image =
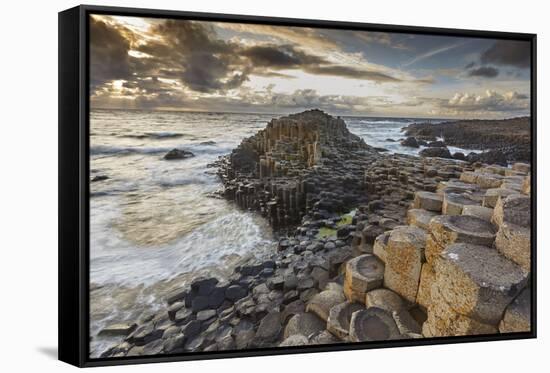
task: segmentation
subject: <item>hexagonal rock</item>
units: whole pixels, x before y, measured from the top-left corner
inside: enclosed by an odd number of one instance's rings
[[[435,280],[435,272],[431,263],[427,262],[422,265],[420,277],[419,286],[416,299],[416,303],[426,308],[431,304],[432,300],[431,293],[431,289],[433,284]]]
[[[388,239],[391,232],[388,231],[378,236],[375,240],[373,247],[373,254],[379,258],[382,262],[385,262],[386,258],[386,248]]]
[[[529,173],[531,169],[531,168],[530,164],[517,162],[519,163],[514,163],[512,166],[512,170],[521,172],[525,173]]]
[[[443,200],[442,196],[435,193],[428,192],[420,191],[415,193],[413,204],[414,209],[422,209],[430,211],[439,212],[441,211],[442,207]]]
[[[365,299],[365,295],[368,291],[379,287],[382,285],[384,273],[384,263],[374,255],[366,254],[357,257],[347,262],[346,265],[344,285],[344,293],[348,300],[363,303]]]
[[[409,209],[407,212],[407,225],[413,225],[426,230],[428,229],[429,223],[432,218],[437,215],[436,213],[422,209]]]
[[[368,309],[354,312],[351,319],[350,324],[349,339],[353,342],[375,341],[400,339],[401,335],[397,326],[391,314],[381,309],[373,307]]]
[[[255,335],[254,338],[254,345],[259,346],[263,346],[273,342],[278,339],[281,333],[282,328],[281,321],[281,316],[280,312],[275,311],[271,311],[261,320]]]
[[[483,206],[486,207],[494,208],[497,202],[500,197],[505,198],[512,194],[517,194],[518,192],[514,190],[502,188],[492,188],[487,190],[483,198]]]
[[[428,309],[428,317],[422,326],[422,336],[427,337],[460,336],[467,335],[493,334],[497,333],[497,328],[492,325],[482,323],[466,316],[458,314],[442,299],[433,295],[433,302]]]
[[[491,220],[493,213],[493,209],[491,208],[481,206],[467,205],[469,206],[464,206],[462,211],[462,215],[472,216],[477,217],[486,221],[491,221]]]
[[[331,290],[325,290],[315,295],[308,303],[306,307],[306,312],[313,312],[322,319],[326,321],[329,317],[330,309],[336,305],[341,303],[345,301],[345,297],[343,292],[339,291]]]
[[[531,232],[530,228],[518,226],[513,224],[505,223],[501,225],[499,230],[496,235],[495,246],[498,251],[506,257],[516,263],[526,272],[531,272]]]
[[[406,307],[406,302],[396,293],[388,289],[380,288],[369,291],[366,295],[365,304],[367,308],[376,307],[385,310],[389,312],[398,311]]]
[[[524,332],[529,332],[531,329],[531,309],[530,288],[525,288],[520,294],[507,308],[504,314],[504,316],[499,325],[499,330],[501,333]]]
[[[436,288],[448,304],[459,314],[473,318],[487,324],[497,324],[500,320],[505,309],[508,305],[527,283],[528,275],[522,271],[519,266],[506,258],[493,248],[471,244],[459,243],[448,246],[441,254],[434,266],[436,275],[434,284],[432,288]]]
[[[458,215],[462,214],[462,211],[465,205],[480,205],[475,201],[462,194],[454,193],[444,193],[443,196],[442,213],[446,215]]]
[[[438,183],[436,191],[438,194],[442,194],[446,192],[459,193],[472,192],[478,190],[479,188],[477,185],[460,181],[454,180],[447,181],[443,181]]]
[[[493,188],[497,188],[500,187],[504,180],[503,176],[498,175],[486,174],[479,174],[476,179],[476,184],[485,189]]]
[[[531,201],[530,197],[519,194],[514,194],[498,201],[495,207],[492,222],[500,226],[505,222],[525,227],[530,227],[531,223],[531,208],[530,210]]]
[[[407,309],[402,309],[398,311],[393,311],[392,314],[394,320],[399,330],[402,335],[417,335],[421,334],[422,330],[421,326],[412,316]]]
[[[417,294],[421,268],[424,256],[424,251],[426,240],[426,233],[423,229],[412,226],[407,226],[403,227],[399,227],[393,230],[388,240],[387,249],[386,263],[384,275],[384,287],[388,288],[394,291],[410,302],[414,302]]]
[[[322,331],[310,338],[310,343],[314,345],[327,344],[331,344],[341,342],[334,335],[327,330],[323,330],[325,331]]]
[[[290,319],[285,327],[284,332],[284,338],[287,338],[293,335],[300,334],[308,337],[316,333],[325,329],[326,325],[325,321],[319,318],[316,314],[307,312],[303,313],[296,314]]]
[[[282,342],[279,345],[279,347],[302,346],[307,345],[309,342],[308,338],[302,335],[298,334],[295,335],[292,335],[288,337]]]
[[[461,173],[459,180],[465,183],[476,184],[477,179],[480,174],[480,173],[470,171],[466,171]]]
[[[531,193],[531,176],[529,175],[525,177],[523,182],[522,184],[521,191],[523,194],[530,195]]]
[[[492,224],[482,219],[473,216],[461,215],[443,215],[434,217],[430,222],[429,226],[430,234],[426,242],[426,248],[425,253],[427,262],[433,262],[444,248],[451,243],[460,242],[491,246],[495,238],[495,232]]]
[[[364,306],[357,303],[344,302],[335,306],[330,310],[329,317],[327,321],[327,330],[337,337],[341,340],[347,340],[349,333],[350,322],[352,314],[356,311],[364,309]]]

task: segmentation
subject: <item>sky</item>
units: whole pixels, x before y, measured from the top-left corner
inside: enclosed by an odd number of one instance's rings
[[[317,107],[333,115],[354,115],[392,117],[493,119],[525,116],[530,114],[530,51],[528,42],[443,36],[265,25],[97,15],[92,15],[90,21],[90,100],[92,108],[166,110],[287,114]]]

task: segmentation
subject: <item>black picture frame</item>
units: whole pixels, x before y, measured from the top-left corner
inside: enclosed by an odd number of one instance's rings
[[[59,243],[58,250],[59,272],[59,360],[81,367],[241,357],[395,347],[537,338],[537,305],[536,236],[537,166],[536,131],[537,126],[536,67],[536,35],[534,34],[375,24],[335,21],[267,17],[114,7],[81,5],[59,13],[59,68],[58,72],[59,91],[58,106],[59,124]],[[532,238],[531,315],[532,325],[531,332],[490,335],[432,338],[393,341],[294,347],[287,347],[135,357],[109,358],[89,358],[89,198],[90,194],[89,181],[89,86],[88,49],[89,45],[88,22],[89,14],[100,14],[246,23],[254,23],[283,26],[301,26],[339,29],[424,34],[528,41],[531,46],[531,138],[532,190],[531,209],[532,219],[531,234]]]

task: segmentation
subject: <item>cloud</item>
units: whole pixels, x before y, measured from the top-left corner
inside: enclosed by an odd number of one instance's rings
[[[468,63],[465,67],[466,70],[471,68],[475,66],[476,63],[475,62],[472,62]]]
[[[454,44],[434,49],[419,55],[402,65],[403,67],[407,67],[418,62],[434,56],[443,53],[461,46],[465,44],[465,42],[459,42]]]
[[[250,47],[243,50],[242,54],[248,57],[253,66],[258,67],[269,67],[279,69],[288,69],[299,68],[300,66],[324,64],[328,63],[324,58],[309,54],[297,49],[291,45],[284,45],[264,44]]]
[[[92,91],[103,84],[110,81],[128,79],[131,75],[131,68],[128,53],[130,49],[130,41],[123,36],[123,32],[120,27],[116,28],[101,20],[98,20],[92,17],[90,20],[90,82]]]
[[[514,91],[502,93],[492,90],[487,90],[484,94],[456,93],[450,100],[440,102],[441,106],[445,108],[458,110],[459,111],[468,111],[489,112],[496,111],[503,112],[524,111],[528,111],[530,107],[530,101],[528,96],[524,94],[520,94]]]
[[[511,66],[521,68],[526,68],[530,67],[530,44],[525,41],[518,41],[498,40],[491,47],[481,54],[480,61],[485,64],[490,64]]]
[[[476,77],[493,78],[497,77],[499,74],[499,70],[493,67],[489,66],[480,66],[482,67],[472,69],[468,71],[467,75],[471,77]]]

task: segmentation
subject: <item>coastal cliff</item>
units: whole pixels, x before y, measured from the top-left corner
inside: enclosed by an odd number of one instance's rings
[[[530,325],[530,164],[516,163],[510,168],[494,165],[443,158],[379,153],[347,130],[345,121],[315,110],[270,121],[264,130],[244,140],[238,148],[217,164],[225,190],[223,195],[241,208],[262,213],[280,236],[277,250],[267,260],[245,259],[228,279],[202,278],[176,288],[166,296],[166,307],[133,323],[108,327],[105,331],[124,336],[124,341],[105,352],[104,357],[128,356],[252,348],[501,333],[529,331]]]

